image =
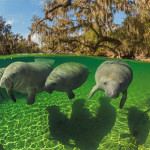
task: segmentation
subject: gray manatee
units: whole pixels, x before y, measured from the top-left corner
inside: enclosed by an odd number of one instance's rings
[[[31,62],[27,63],[23,62],[15,62],[11,64],[7,67],[6,68],[0,82],[0,87],[5,88],[8,94],[14,102],[16,102],[16,98],[14,96],[12,92],[12,90],[16,91],[20,93],[27,94],[28,96],[27,100],[27,104],[34,104],[35,100],[36,93],[39,93],[43,91],[43,88],[47,77],[50,73],[52,70],[52,66],[54,62],[54,60],[51,60],[45,59],[45,61],[42,59],[35,59],[35,62]]]
[[[95,78],[96,84],[91,91],[89,95],[89,98],[91,98],[96,91],[100,90],[104,91],[106,96],[110,98],[116,98],[119,96],[120,92],[123,94],[120,104],[120,108],[123,108],[124,105],[127,97],[127,91],[128,87],[130,84],[132,80],[133,76],[132,70],[130,66],[126,63],[120,60],[109,60],[104,62],[103,62],[98,68],[95,74]]]
[[[44,89],[48,92],[51,93],[55,90],[56,91],[66,92],[68,96],[69,99],[71,99],[75,96],[72,90],[76,89],[82,85],[86,80],[89,74],[87,67],[79,63],[73,62],[67,62],[60,65],[55,68],[54,69],[47,78],[46,81]]]
[[[0,81],[2,77],[4,72],[5,68],[0,68]],[[0,95],[4,100],[4,98],[1,92],[0,91]],[[0,86],[0,88],[1,88],[1,87]]]

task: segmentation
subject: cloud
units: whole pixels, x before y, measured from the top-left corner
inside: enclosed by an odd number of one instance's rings
[[[39,35],[35,33],[35,35],[34,33],[31,37],[31,40],[39,44],[39,47],[41,47],[40,36]]]
[[[15,22],[14,19],[9,19],[11,20],[7,20],[6,23],[6,24],[10,24],[11,25]]]
[[[31,36],[31,40],[39,44],[39,46],[41,46],[40,37],[38,34],[34,34]]]
[[[42,6],[43,2],[43,0],[33,0],[33,4],[35,5],[39,5]]]
[[[39,0],[39,5],[43,5],[43,0],[41,0],[40,2]]]

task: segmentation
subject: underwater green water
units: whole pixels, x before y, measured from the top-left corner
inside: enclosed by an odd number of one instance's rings
[[[105,59],[82,57],[72,57],[70,56],[66,57],[49,57],[56,60],[54,67],[64,62],[72,61],[81,63],[87,66],[91,72],[86,82],[80,87],[74,91],[75,95],[75,99],[69,100],[65,92],[54,92],[51,94],[44,92],[37,94],[35,104],[31,105],[27,105],[26,95],[22,95],[18,93],[14,93],[18,101],[15,103],[8,97],[4,89],[1,89],[5,98],[4,100],[0,98],[0,150],[74,150],[150,150],[150,132],[149,134],[150,126],[150,64],[130,61],[127,62],[133,70],[133,80],[128,89],[128,93],[127,100],[123,109],[119,109],[120,100],[122,95],[120,94],[119,98],[115,99],[112,99],[105,97],[104,92],[100,91],[96,92],[92,98],[88,101],[88,95],[95,83],[94,75],[97,68]],[[0,68],[6,66],[15,61],[34,61],[33,57],[21,58],[5,59],[7,60],[0,59]]]

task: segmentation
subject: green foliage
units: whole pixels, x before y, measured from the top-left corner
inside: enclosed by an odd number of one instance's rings
[[[122,57],[132,58],[141,57],[150,56],[150,26],[149,19],[147,19],[141,20],[139,16],[135,17],[127,17],[125,21],[123,22],[122,26],[114,31],[112,35],[116,38],[118,38],[122,41],[122,45],[119,49],[121,53]]]
[[[11,31],[11,25],[7,24],[6,23],[3,17],[1,15],[0,17],[0,54],[9,55],[7,54],[22,53],[39,52],[39,48],[37,43],[33,42],[32,41],[29,45],[28,42],[25,38],[22,38],[24,37],[20,34],[15,34],[12,32]]]
[[[75,1],[67,0],[50,0],[43,0],[43,6],[44,18],[39,18],[38,16],[34,16],[32,20],[31,35],[35,33],[39,34],[41,38],[42,48],[42,52],[53,53],[75,53],[79,55],[101,55],[100,53],[104,54],[106,51],[107,55],[113,53],[112,57],[123,57],[132,58],[143,55],[145,56],[149,56],[150,39],[150,18],[149,20],[150,12],[150,1],[145,1],[141,0],[137,1],[125,0],[106,0],[108,1],[100,0],[73,0]],[[121,27],[120,27],[114,23],[114,17],[115,13],[120,11],[123,12],[128,16]]]
[[[95,0],[96,1],[88,0],[73,0],[75,1],[67,0],[63,1],[59,0],[55,1],[55,0],[50,1],[48,0],[44,0],[43,11],[45,13],[45,17],[41,18],[34,16],[32,20],[31,33],[32,34],[36,33],[40,35],[42,44],[43,44],[44,48],[47,47],[47,51],[51,53],[56,52],[54,53],[78,52],[81,54],[88,54],[93,55],[101,46],[102,42],[110,42],[114,44],[114,47],[120,45],[120,41],[117,39],[113,39],[108,36],[108,31],[116,25],[113,22],[113,11],[112,6],[115,6],[115,2],[111,0],[105,1],[99,0],[101,1]],[[115,50],[113,48],[109,48],[111,49],[115,54]]]
[[[85,37],[88,41],[93,41],[95,44],[98,40],[96,34],[91,28],[86,34]]]

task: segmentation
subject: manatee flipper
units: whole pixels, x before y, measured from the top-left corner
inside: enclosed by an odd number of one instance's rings
[[[16,101],[16,99],[12,92],[12,90],[8,89],[6,89],[8,95],[15,103]]]
[[[122,109],[126,101],[127,97],[127,91],[126,89],[123,93],[122,91],[123,95],[122,98],[120,102],[120,109]]]
[[[70,91],[67,91],[67,94],[69,99],[73,99],[75,96],[75,95],[72,90],[68,90]]]
[[[27,104],[30,105],[34,104],[35,102],[35,98],[36,94],[35,89],[30,89],[28,93]]]
[[[4,98],[4,97],[0,91],[0,96],[1,96],[3,100]]]
[[[96,91],[101,90],[100,87],[99,89],[97,85],[95,85],[90,92],[89,97],[88,95],[88,99],[89,99],[93,96]]]

